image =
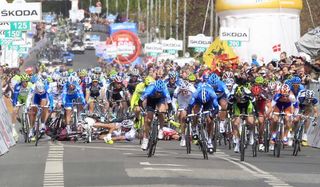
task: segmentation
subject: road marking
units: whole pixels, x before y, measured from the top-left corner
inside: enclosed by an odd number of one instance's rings
[[[140,165],[153,166],[165,166],[180,167],[184,167],[185,165],[171,164],[152,164],[148,162],[140,162]]]
[[[48,156],[46,162],[44,176],[43,186],[46,187],[53,186],[60,187],[64,187],[64,181],[63,162],[63,151],[64,149],[62,144],[56,145],[49,142],[49,149]]]
[[[239,162],[239,159],[233,158],[229,155],[223,153],[218,154],[217,155],[218,151],[215,155],[217,158],[225,160],[229,162],[238,166],[245,171],[246,171],[253,174],[256,177],[264,179],[264,182],[268,184],[273,187],[279,186],[288,187],[293,187],[280,179],[267,172],[262,170],[255,166],[247,162]]]
[[[177,171],[186,172],[190,172],[194,170],[188,169],[174,168],[156,168],[148,167],[146,168],[142,168],[145,170],[161,171]]]

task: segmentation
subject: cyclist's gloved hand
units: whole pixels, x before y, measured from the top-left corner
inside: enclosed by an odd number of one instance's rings
[[[218,114],[219,110],[217,109],[215,109],[211,111],[211,115],[212,117]]]

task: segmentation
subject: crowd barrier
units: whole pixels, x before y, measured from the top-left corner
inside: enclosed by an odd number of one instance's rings
[[[13,128],[12,125],[11,116],[3,100],[4,99],[0,99],[0,156],[9,151],[9,148],[15,145],[15,141],[13,137],[12,128]]]
[[[312,126],[310,125],[309,129],[307,131],[308,140],[308,144],[312,147],[320,148],[320,119],[318,119],[317,124],[316,126]],[[314,90],[315,94],[315,96],[320,102],[320,83],[318,82],[312,82],[308,86],[307,85],[308,89]],[[318,111],[320,115],[320,108],[318,104]]]

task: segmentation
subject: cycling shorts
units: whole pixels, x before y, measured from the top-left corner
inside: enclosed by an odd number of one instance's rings
[[[156,109],[157,105],[164,103],[165,103],[165,98],[147,98],[147,106],[146,104],[147,111],[154,111]]]
[[[292,105],[291,102],[279,102],[279,100],[276,104],[276,107],[280,110],[278,111],[283,111],[290,107]]]
[[[48,100],[48,94],[46,93],[42,94],[34,94],[33,104],[34,103],[36,105],[40,105],[41,101],[45,99],[46,100]]]
[[[238,116],[243,112],[245,112],[243,113],[249,115],[253,114],[253,105],[251,101],[244,103],[235,103],[233,106],[234,115],[237,116]]]

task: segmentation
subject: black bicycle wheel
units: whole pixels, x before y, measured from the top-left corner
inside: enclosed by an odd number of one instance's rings
[[[157,142],[158,126],[157,124],[153,123],[152,124],[152,128],[150,136],[149,136],[148,157],[152,157],[155,153],[156,146]]]
[[[190,154],[191,152],[191,132],[190,128],[191,128],[190,124],[187,124],[185,139],[186,143],[187,154]]]
[[[219,145],[221,145],[221,142],[219,136],[220,132],[219,131],[219,121],[215,121],[214,130],[215,130],[214,133],[215,131],[213,138],[214,136],[213,141],[213,152],[216,152],[217,146],[217,141],[219,141]]]
[[[232,137],[231,122],[229,118],[227,121],[226,135],[228,144],[229,151],[231,149],[232,143]]]
[[[246,132],[246,127],[243,123],[242,125],[242,129],[240,137],[240,161],[244,161],[245,154],[245,150],[246,142],[245,144],[246,138],[245,136]]]
[[[40,138],[40,132],[39,128],[41,120],[40,121],[40,117],[38,117],[38,119],[35,132],[35,146],[39,145],[38,144],[38,142]]]
[[[201,146],[200,147],[203,154],[204,159],[208,160],[206,159],[208,159],[207,149],[207,145],[205,133],[204,131],[206,130],[204,128],[201,124],[200,126],[200,135],[199,139],[201,143]]]
[[[265,152],[269,152],[269,140],[270,142],[269,136],[270,138],[269,131],[269,124],[268,122],[266,123],[264,129],[265,127],[264,132],[264,150]]]
[[[275,148],[274,148],[276,153],[275,155],[276,157],[280,157],[280,153],[282,146],[281,138],[282,132],[282,126],[280,123],[280,131],[278,131],[276,137]]]
[[[258,140],[256,132],[254,132],[254,142],[252,146],[252,149],[253,157],[257,157],[258,145]]]

